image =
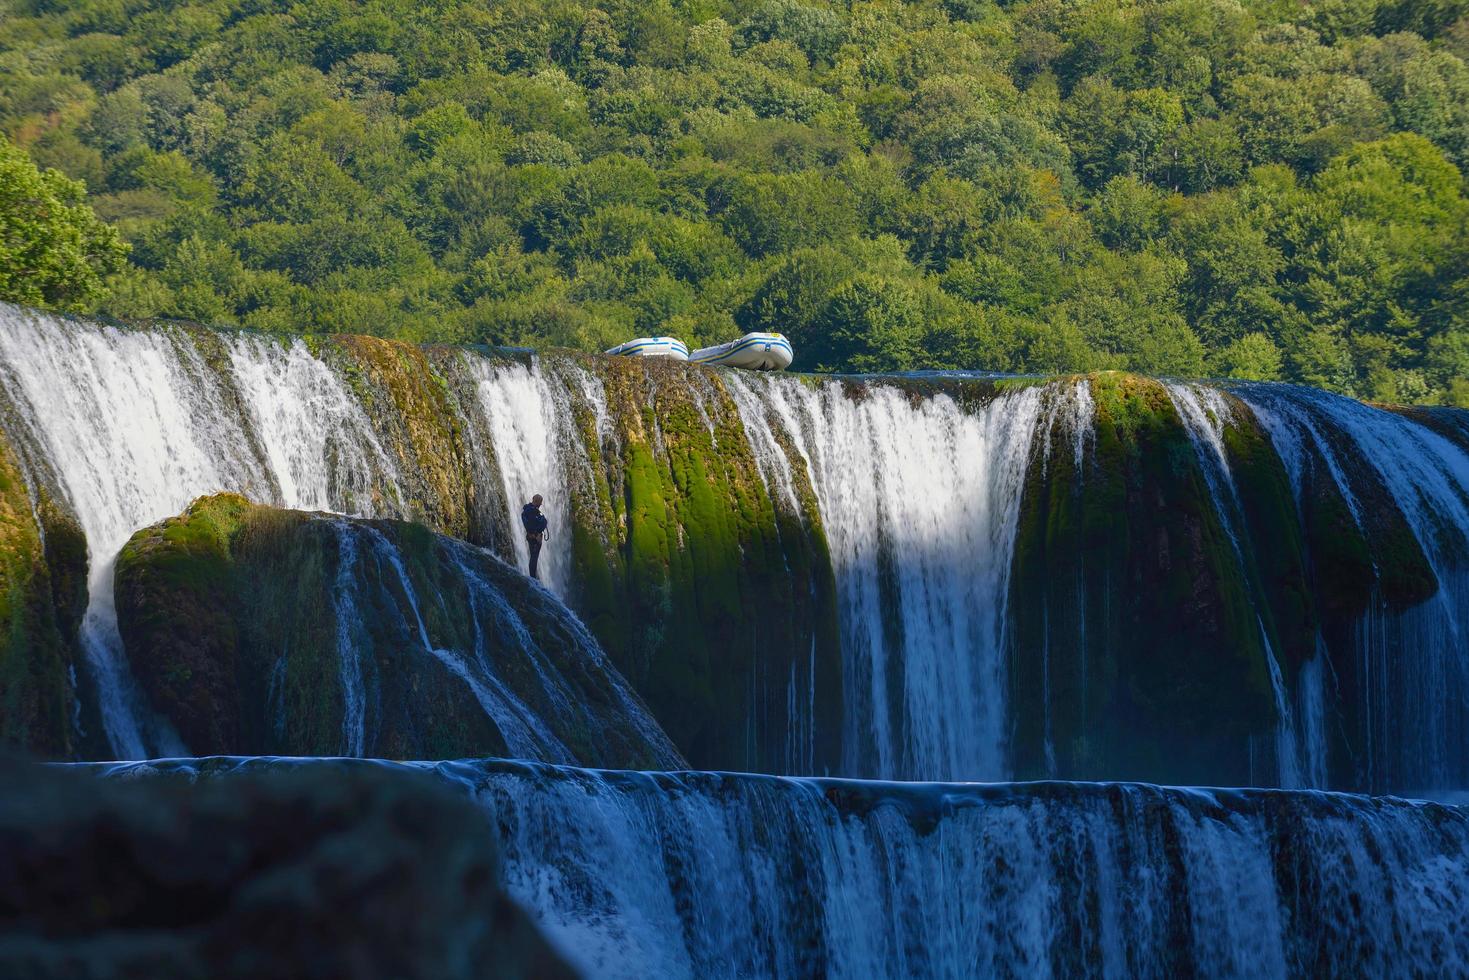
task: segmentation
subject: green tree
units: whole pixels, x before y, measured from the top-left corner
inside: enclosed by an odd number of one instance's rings
[[[1249,380],[1270,381],[1281,380],[1283,361],[1281,352],[1274,342],[1262,332],[1245,334],[1220,351],[1215,361],[1215,372],[1225,377]]]
[[[1163,151],[1166,145],[1175,138],[1184,121],[1183,108],[1177,96],[1163,89],[1119,90],[1108,79],[1092,77],[1082,81],[1064,104],[1062,118],[1069,135],[1079,174],[1089,186],[1100,187],[1113,176],[1127,174],[1146,179],[1163,172],[1168,164]]]
[[[98,218],[86,200],[85,187],[54,170],[39,171],[23,150],[0,136],[0,300],[57,308],[84,309],[92,306],[105,295],[105,279],[124,265],[128,249],[113,229]]]
[[[838,287],[831,294],[817,318],[810,357],[821,367],[829,369],[843,366],[854,371],[910,370],[922,363],[920,347],[925,325],[924,311],[918,291],[909,283],[863,274]]]

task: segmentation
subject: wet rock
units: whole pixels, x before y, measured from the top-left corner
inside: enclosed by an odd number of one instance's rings
[[[186,745],[199,754],[345,755],[429,759],[508,755],[552,762],[612,767],[678,767],[682,759],[576,618],[544,590],[485,551],[406,522],[358,520],[257,506],[235,494],[197,500],[184,514],[137,533],[118,556],[115,590],[119,626],[129,660],[150,700],[174,725]]]

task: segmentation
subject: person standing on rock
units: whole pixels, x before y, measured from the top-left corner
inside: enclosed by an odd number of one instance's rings
[[[525,530],[529,553],[529,573],[532,578],[538,579],[538,559],[542,544],[546,536],[548,524],[546,517],[542,514],[540,508],[543,502],[543,497],[537,493],[528,504],[524,505],[521,514],[521,519]]]

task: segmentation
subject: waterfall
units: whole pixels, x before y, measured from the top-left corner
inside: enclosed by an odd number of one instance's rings
[[[504,885],[570,960],[590,977],[807,977],[1051,975],[1117,977],[1462,974],[1469,968],[1469,940],[1461,911],[1469,901],[1469,813],[1443,805],[1318,793],[1182,790],[1127,784],[889,784],[706,773],[628,773],[487,760],[417,765],[465,790],[482,806],[501,850]],[[103,771],[129,776],[184,769],[216,778],[279,765],[332,766],[344,762],[213,761],[122,766]]]
[[[0,376],[13,411],[5,420],[9,433],[41,462],[31,477],[52,480],[85,532],[91,559],[88,605],[82,639],[111,749],[117,759],[187,754],[167,723],[151,714],[123,656],[113,605],[112,572],[116,554],[136,530],[179,513],[197,496],[229,489],[262,503],[364,516],[411,516],[398,460],[384,446],[359,396],[337,372],[299,340],[283,343],[247,334],[213,333],[173,328],[137,330],[59,317],[0,304]],[[496,431],[506,483],[546,478],[552,527],[562,526],[566,482],[563,459],[570,439],[562,391],[534,369],[501,365],[467,354],[465,360],[479,381],[484,421]],[[337,592],[339,673],[346,710],[341,750],[359,755],[370,742],[371,693],[361,651],[367,639],[359,619],[362,562],[389,560],[379,543],[340,523]],[[425,652],[442,655],[510,731],[540,724],[524,706],[505,708],[492,680],[468,662],[424,642]],[[521,745],[529,755],[570,761],[565,749],[539,734],[527,734]],[[617,693],[622,710],[634,712],[645,735],[657,727],[625,687]],[[476,610],[505,605],[484,582],[468,581]],[[564,591],[566,567],[554,559],[543,561],[555,587]],[[578,622],[575,642],[602,653]],[[550,599],[543,615],[568,619],[566,610]],[[545,419],[557,419],[549,431],[534,428]],[[504,619],[484,629],[504,630]]]
[[[813,384],[791,379],[730,378],[756,457],[782,496],[793,497],[793,480],[770,425],[777,423],[798,451],[818,500],[840,594],[847,715],[845,770],[887,778],[1000,778],[1005,774],[1003,671],[1006,596],[1021,492],[1043,398],[1036,386],[1002,394],[985,406],[966,410],[945,393],[913,400],[901,388],[875,381],[854,392],[838,381]]]
[[[1243,513],[1224,444],[1224,428],[1231,416],[1231,409],[1222,392],[1206,385],[1168,383],[1164,386],[1192,441],[1218,516],[1230,540],[1237,567],[1248,581],[1245,553],[1241,542]],[[1300,737],[1281,667],[1263,620],[1257,617],[1277,715],[1276,750],[1276,774],[1278,785],[1287,788],[1302,787]]]
[[[1239,533],[1235,526],[1240,508],[1223,441],[1223,429],[1230,416],[1230,409],[1221,392],[1208,386],[1177,383],[1166,383],[1165,388],[1191,439],[1218,515],[1230,539],[1237,558],[1243,563]]]
[[[435,644],[430,638],[417,595],[398,548],[375,528],[365,527],[360,530],[370,541],[371,549],[381,568],[384,563],[391,569],[413,622],[400,613],[400,626],[416,640],[422,649],[440,661],[469,688],[485,713],[495,721],[511,755],[518,758],[532,758],[560,762],[573,761],[572,754],[528,707],[507,687],[483,653],[484,626],[480,623],[480,612],[484,605],[484,594],[491,590],[482,579],[465,575],[463,580],[469,591],[471,620],[475,636],[475,656],[472,664],[457,650]],[[522,642],[521,653],[528,653],[532,645],[523,627],[518,632]],[[455,564],[463,575],[466,566],[460,561]],[[547,680],[544,673],[536,671],[543,684]]]
[[[358,582],[356,577],[359,571],[356,535],[348,525],[340,524],[334,527],[338,543],[338,566],[334,589],[334,610],[336,618],[336,639],[343,708],[342,754],[355,757],[364,755],[368,741],[366,729],[366,696],[363,676],[361,651],[365,644],[361,631],[362,626],[357,607]]]
[[[396,470],[373,435],[365,414],[338,377],[296,341],[286,347],[246,335],[208,335],[223,345],[230,371],[222,372],[185,329],[134,330],[61,318],[0,304],[0,361],[20,426],[19,438],[36,447],[85,532],[91,559],[89,602],[81,638],[99,695],[107,739],[119,759],[185,752],[165,723],[151,716],[123,658],[112,601],[112,570],[116,554],[135,530],[176,514],[199,495],[232,489],[264,503],[365,514],[399,513]]]
[[[1364,503],[1381,485],[1402,516],[1437,579],[1438,588],[1429,600],[1406,610],[1393,610],[1377,598],[1351,632],[1349,659],[1357,664],[1362,712],[1366,715],[1367,785],[1422,790],[1460,785],[1469,777],[1469,452],[1415,420],[1338,396],[1295,386],[1247,384],[1234,387],[1268,432],[1303,503],[1307,475],[1321,469],[1340,493],[1360,529],[1369,526]]]
[[[1302,666],[1298,679],[1299,699],[1299,732],[1302,740],[1303,768],[1301,773],[1303,785],[1311,787],[1326,787],[1328,783],[1328,764],[1326,738],[1327,718],[1327,699],[1326,674],[1329,669],[1323,639],[1318,635],[1315,655]]]
[[[487,425],[503,479],[503,493],[510,513],[506,516],[516,529],[512,536],[514,551],[521,568],[528,567],[528,544],[518,522],[521,506],[539,492],[545,499],[542,508],[551,538],[570,541],[570,489],[566,463],[568,456],[579,455],[571,425],[572,414],[569,393],[557,380],[549,377],[538,358],[528,366],[516,363],[493,363],[475,356],[465,360],[477,383],[478,406]],[[540,556],[538,572],[543,583],[557,595],[566,596],[570,582],[569,548],[544,548]]]
[[[262,338],[240,335],[226,337],[233,380],[245,406],[245,420],[262,447],[268,472],[280,491],[269,499],[296,509],[348,512],[364,516],[399,512],[391,503],[379,504],[381,498],[397,499],[401,483],[396,466],[378,440],[366,412],[334,372],[312,354],[300,339],[284,345]]]
[[[113,563],[118,551],[136,529],[178,512],[199,494],[234,486],[267,496],[269,479],[251,455],[239,450],[249,444],[215,388],[201,381],[210,375],[193,347],[163,333],[146,333],[80,323],[0,304],[0,360],[18,423],[48,465],[86,534],[91,558],[89,602],[82,628],[82,644],[98,693],[105,733],[119,759],[184,752],[175,735],[142,708],[143,699],[124,661],[116,629],[112,592]]]
[[[519,576],[483,550],[447,537],[436,539],[437,557],[447,572],[429,592],[419,589],[402,548],[376,525],[340,518],[319,518],[316,523],[333,537],[338,564],[333,590],[343,714],[343,753],[357,757],[376,751],[377,718],[381,709],[371,651],[391,651],[395,657],[430,656],[466,689],[493,724],[513,757],[572,764],[579,758],[557,732],[598,732],[615,727],[619,738],[641,741],[661,765],[678,766],[682,761],[581,623],[556,600],[530,585],[528,596],[506,597],[505,584]],[[566,671],[595,678],[595,690],[575,685]],[[547,646],[559,649],[559,665]]]
[[[519,504],[542,492],[555,543],[542,553],[543,586],[526,602],[583,601],[589,585],[571,552],[572,527],[601,543],[614,563],[626,546],[627,446],[647,447],[654,469],[674,468],[657,408],[672,390],[722,454],[730,431],[741,432],[764,511],[776,513],[771,562],[778,569],[791,532],[811,534],[836,590],[820,599],[833,624],[819,648],[809,622],[798,624],[799,643],[734,678],[760,707],[745,722],[750,733],[783,728],[773,766],[891,778],[1006,778],[1012,771],[1009,651],[1018,641],[1008,608],[1021,504],[1028,488],[1065,463],[1084,498],[1098,457],[1091,382],[907,378],[818,379],[613,363],[561,354],[508,359],[473,351],[429,352],[453,418],[406,419],[348,346],[179,327],[131,329],[0,306],[0,420],[33,486],[43,485],[78,518],[91,551],[90,591],[81,640],[112,753],[121,759],[183,752],[176,736],[148,711],[122,651],[112,607],[112,560],[135,530],[177,513],[198,495],[231,489],[262,503],[348,515],[406,518],[487,543],[525,568]],[[1226,425],[1259,422],[1304,510],[1308,488],[1329,481],[1361,528],[1399,511],[1440,586],[1432,598],[1406,609],[1376,600],[1360,619],[1320,636],[1314,659],[1268,664],[1280,726],[1273,743],[1275,778],[1316,786],[1339,773],[1342,718],[1366,717],[1347,752],[1364,757],[1366,785],[1392,789],[1462,785],[1469,770],[1469,453],[1418,419],[1290,385],[1168,385],[1168,393],[1189,435],[1211,503],[1241,565],[1275,542],[1254,541],[1232,472]],[[1087,716],[1087,671],[1105,659],[1087,615],[1106,615],[1108,590],[1123,588],[1103,556],[1086,554],[1048,592],[1067,613],[1037,621],[1036,678],[1037,772],[1049,772],[1074,741],[1100,723]],[[359,655],[364,633],[347,628],[336,636],[345,704],[343,752],[371,743],[373,666]],[[403,642],[471,678],[486,705],[500,697],[476,665],[475,644],[423,643],[415,626]],[[430,459],[402,441],[422,421],[463,436],[463,458]],[[605,630],[629,584],[615,567],[591,622],[620,659]],[[337,559],[357,569],[393,570],[355,531]],[[487,591],[474,599],[487,637],[515,633]],[[1252,595],[1267,648],[1277,639],[1261,595]],[[670,549],[691,548],[686,527],[669,525]],[[345,617],[355,601],[344,579],[334,600]],[[653,648],[665,624],[649,623],[636,642]],[[816,714],[833,701],[828,742]],[[435,483],[424,472],[440,462],[453,473]],[[1059,710],[1079,696],[1079,715]]]

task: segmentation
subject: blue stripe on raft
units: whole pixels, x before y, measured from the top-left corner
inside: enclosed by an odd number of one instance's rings
[[[787,341],[772,339],[757,338],[741,342],[735,347],[722,353],[711,355],[701,358],[695,357],[695,363],[717,363],[723,360],[752,347],[762,345],[781,348],[793,356],[793,349]]]
[[[688,354],[687,347],[679,342],[651,341],[650,342],[630,347],[614,348],[617,352],[612,356],[625,356],[652,347],[666,347],[673,351],[681,353],[687,358]]]
[[[737,346],[721,353],[708,356],[703,360],[721,360],[755,346],[764,345],[781,348],[793,354],[790,344],[778,341],[752,340],[741,343]]]

